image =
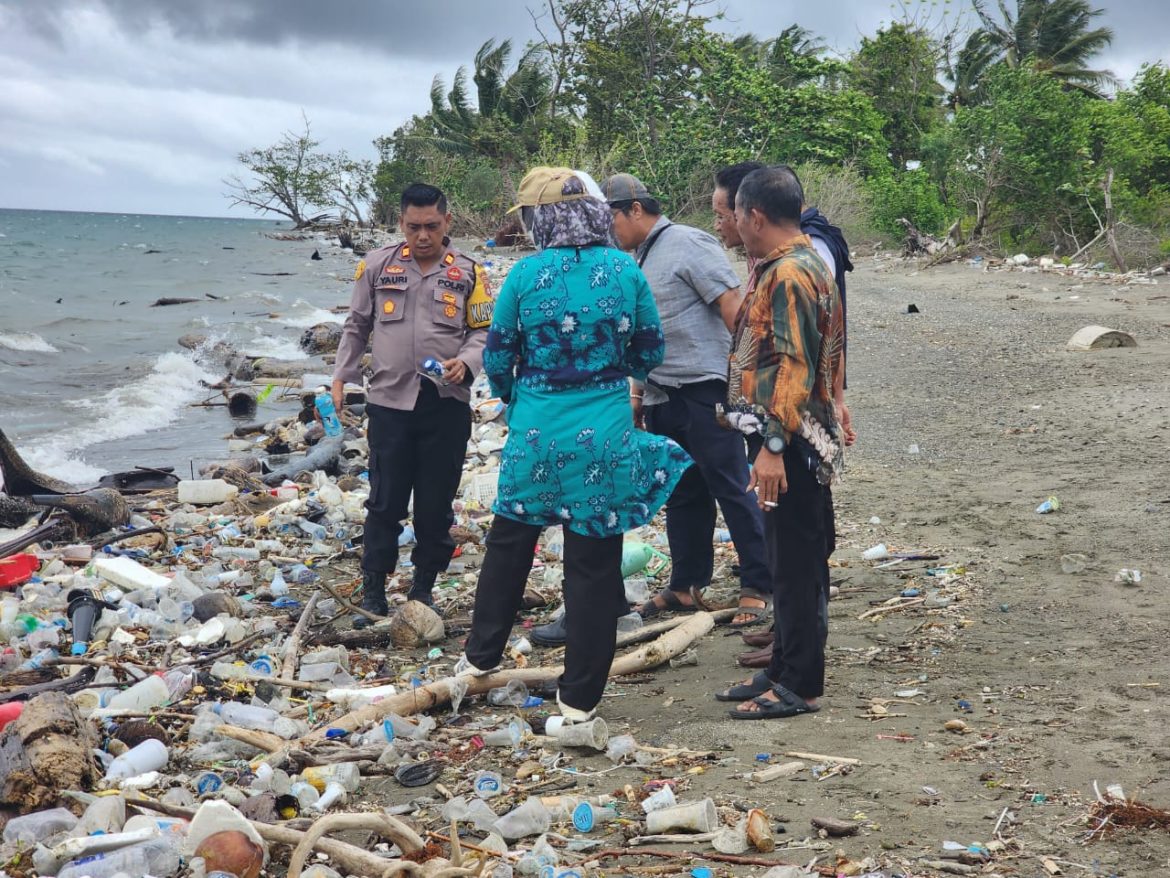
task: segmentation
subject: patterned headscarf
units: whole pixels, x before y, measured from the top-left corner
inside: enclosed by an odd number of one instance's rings
[[[531,229],[535,244],[540,250],[557,247],[615,246],[612,228],[612,215],[608,205],[594,196],[570,201],[539,205],[534,208]],[[571,177],[563,184],[562,193],[566,195],[587,193],[586,186],[579,177]]]

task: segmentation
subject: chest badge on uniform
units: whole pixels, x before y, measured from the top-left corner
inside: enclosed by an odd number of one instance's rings
[[[457,307],[453,304],[446,304],[444,311],[446,318],[454,318],[458,311]]]
[[[394,274],[400,274],[405,272],[405,268],[401,265],[393,264],[394,265],[387,266],[385,270],[389,273]]]
[[[383,306],[383,310],[385,314],[393,314],[395,310],[396,306],[394,301],[388,299]]]
[[[443,293],[442,298],[445,303],[449,305],[453,305],[456,304],[457,300],[454,294],[450,293]]]
[[[457,281],[461,279],[463,275],[461,269],[453,266],[447,270],[446,275],[450,280]]]

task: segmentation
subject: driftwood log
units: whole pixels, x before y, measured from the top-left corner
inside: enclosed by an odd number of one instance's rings
[[[312,840],[312,848],[327,855],[332,865],[344,874],[356,875],[383,876],[388,870],[403,871],[413,874],[421,874],[421,869],[410,861],[386,858],[349,843],[325,837]],[[408,827],[387,813],[367,815],[379,818],[378,834],[384,834],[397,844],[404,853],[415,853],[422,848],[422,840]],[[252,826],[266,843],[297,846],[306,840],[308,833],[283,825],[273,825],[250,820]],[[156,813],[189,820],[194,817],[195,810],[127,796],[127,804],[142,813]]]
[[[615,658],[608,673],[611,677],[635,673],[659,666],[685,651],[692,643],[712,630],[716,621],[710,613],[696,612],[679,625],[668,631],[652,642],[630,653]],[[458,678],[450,677],[407,691],[356,710],[328,723],[330,729],[342,728],[351,731],[384,719],[391,713],[406,717],[447,703],[452,699],[452,685]],[[478,677],[462,677],[457,680],[466,684],[465,695],[476,695],[507,684],[511,680],[520,680],[529,685],[552,682],[563,673],[563,666],[554,666],[501,671]],[[323,727],[298,741],[297,746],[305,746],[325,739],[327,729]]]
[[[0,735],[0,804],[17,807],[24,814],[56,806],[63,790],[91,790],[101,776],[91,754],[97,742],[90,724],[82,719],[72,699],[63,692],[50,692],[30,700],[19,717],[8,725]]]
[[[342,436],[323,439],[307,454],[303,457],[276,468],[263,477],[264,484],[271,486],[278,486],[286,479],[292,479],[300,473],[321,470],[330,473],[335,472],[342,445]]]

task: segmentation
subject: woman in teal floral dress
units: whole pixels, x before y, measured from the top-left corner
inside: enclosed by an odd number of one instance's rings
[[[588,719],[601,699],[615,647],[615,619],[628,612],[620,569],[623,532],[645,525],[666,501],[691,460],[674,441],[634,428],[627,378],[642,379],[663,360],[664,342],[651,290],[633,258],[611,246],[612,220],[608,205],[588,194],[581,179],[569,169],[537,168],[521,184],[521,203],[534,207],[531,227],[539,252],[515,264],[499,292],[483,363],[493,390],[508,406],[509,435],[503,453],[493,522],[477,590],[474,615],[463,670],[489,669],[498,665],[520,603],[540,532],[548,525],[564,527],[564,590],[567,630],[565,671],[559,682],[558,703],[568,720]]]

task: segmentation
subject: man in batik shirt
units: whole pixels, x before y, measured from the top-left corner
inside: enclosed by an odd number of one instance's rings
[[[754,490],[765,515],[765,535],[771,563],[776,624],[773,654],[769,667],[742,684],[717,694],[718,700],[742,702],[729,715],[738,719],[789,717],[816,711],[823,691],[829,574],[826,546],[833,527],[825,496],[840,458],[840,439],[833,401],[833,372],[841,366],[842,327],[840,301],[834,278],[800,227],[802,200],[800,183],[789,168],[781,166],[752,171],[739,186],[734,216],[747,253],[756,258],[756,295],[740,313],[734,339],[727,415],[730,424],[746,431],[755,427],[765,440],[754,466],[748,490]]]

